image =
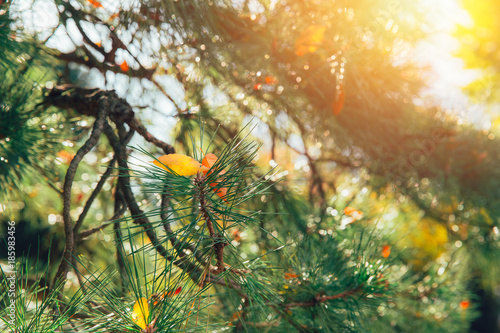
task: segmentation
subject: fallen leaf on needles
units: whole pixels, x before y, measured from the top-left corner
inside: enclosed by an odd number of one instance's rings
[[[137,325],[142,329],[146,329],[147,325],[146,323],[149,316],[149,307],[147,299],[143,297],[141,297],[134,305],[132,314],[132,318],[134,322]]]
[[[199,172],[206,172],[209,168],[204,166],[194,159],[188,156],[180,154],[168,154],[160,157],[152,163],[161,168],[171,173],[181,176],[190,176],[194,175]]]

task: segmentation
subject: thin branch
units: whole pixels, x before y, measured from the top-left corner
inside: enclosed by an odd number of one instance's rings
[[[312,307],[325,302],[337,299],[341,299],[346,298],[355,294],[359,289],[359,287],[357,288],[345,291],[341,293],[334,295],[326,296],[328,295],[321,296],[317,296],[313,301],[295,302],[289,303],[284,306],[285,310],[288,310],[292,308],[299,307]]]
[[[77,221],[73,229],[74,235],[78,234],[78,232],[92,204],[99,193],[102,189],[106,181],[109,177],[113,171],[113,168],[116,161],[116,157],[113,157],[104,173],[101,177],[98,183],[85,204],[84,208]]]
[[[139,60],[127,47],[119,38],[110,26],[105,24],[108,28],[110,34],[110,38],[112,42],[112,47],[109,52],[105,52],[104,48],[95,44],[87,35],[81,25],[81,20],[95,24],[102,24],[101,20],[97,18],[97,22],[93,22],[84,18],[81,11],[77,10],[69,3],[64,3],[65,11],[59,13],[64,22],[67,27],[67,19],[70,18],[66,13],[66,11],[71,14],[72,19],[80,33],[85,43],[83,47],[77,47],[85,53],[85,56],[80,56],[77,51],[70,53],[61,53],[57,57],[68,62],[73,62],[81,64],[91,68],[95,68],[104,74],[109,71],[141,78],[151,79],[157,68],[147,69],[141,64]],[[132,56],[139,66],[138,70],[130,68],[125,73],[115,62],[115,54],[118,49],[122,49],[126,51]],[[89,45],[104,56],[104,62],[99,61],[89,50],[87,44]],[[95,16],[86,13],[86,17],[96,19]],[[75,46],[78,43],[74,42]],[[71,38],[71,35],[67,35]]]
[[[85,155],[97,144],[102,131],[109,106],[110,101],[104,97],[99,102],[99,107],[93,129],[89,138],[79,149],[70,163],[65,178],[63,189],[63,214],[64,229],[66,240],[65,250],[57,272],[54,278],[52,285],[53,286],[60,281],[64,284],[65,282],[69,267],[68,266],[71,261],[72,253],[75,245],[73,227],[70,214],[71,202],[71,190],[76,172],[79,164]]]
[[[114,215],[104,223],[100,226],[83,231],[77,235],[76,236],[75,238],[77,242],[78,242],[91,235],[107,227],[116,223],[117,222],[112,222],[115,220],[119,218],[126,212],[127,208],[126,206],[122,206],[120,210],[114,213]]]
[[[185,111],[186,110],[181,109],[178,105],[173,99],[166,91],[155,79],[151,77],[150,80],[160,91],[165,97],[170,100],[170,101],[175,107],[178,111],[178,113],[181,113]]]
[[[129,121],[127,123],[130,127],[139,133],[147,141],[162,149],[166,154],[171,154],[175,153],[175,149],[169,144],[163,141],[158,139],[150,133],[149,133],[145,127],[138,119],[134,117]]]

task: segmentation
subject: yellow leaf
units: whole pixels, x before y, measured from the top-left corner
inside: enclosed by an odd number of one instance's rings
[[[142,329],[146,329],[147,325],[146,323],[149,316],[149,309],[148,302],[146,298],[143,297],[137,301],[134,305],[132,314],[132,318],[135,323]]]
[[[159,167],[171,172],[173,171],[176,175],[183,176],[190,176],[194,175],[199,172],[205,172],[209,169],[202,165],[194,159],[188,156],[180,154],[168,154],[160,157],[156,160],[152,162]]]

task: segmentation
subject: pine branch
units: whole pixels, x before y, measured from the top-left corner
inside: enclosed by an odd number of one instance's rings
[[[125,253],[123,245],[123,238],[121,229],[120,222],[115,222],[113,226],[115,235],[115,241],[117,260],[118,265],[121,278],[121,287],[122,295],[125,295],[126,290],[128,283],[128,277],[126,273],[125,261]],[[118,186],[116,189],[115,196],[114,215],[122,214],[126,210],[126,206],[124,202],[123,195],[121,190]]]
[[[189,274],[194,282],[198,277],[203,277],[203,281],[208,283],[212,282],[221,285],[230,286],[234,289],[241,289],[238,284],[231,282],[228,283],[210,274],[204,275],[202,270],[192,262],[182,258],[178,259],[169,254],[163,245],[159,241],[155,231],[145,213],[139,208],[131,190],[128,171],[127,156],[124,149],[121,145],[112,128],[106,121],[104,127],[104,132],[115,152],[120,169],[120,176],[118,185],[123,193],[125,202],[132,215],[134,222],[141,225],[156,251],[163,257]]]
[[[288,310],[292,308],[299,307],[312,307],[325,302],[337,299],[344,299],[355,294],[360,289],[358,286],[357,288],[351,289],[335,295],[326,296],[328,295],[320,296],[316,296],[314,300],[310,301],[299,302],[295,302],[289,303],[284,306],[285,310]]]
[[[84,57],[80,56],[77,51],[70,53],[59,53],[58,58],[67,62],[73,62],[81,64],[91,68],[95,68],[104,74],[108,71],[116,73],[124,74],[140,78],[151,79],[157,68],[146,69],[139,60],[128,48],[121,40],[114,31],[114,29],[94,15],[77,10],[69,3],[63,3],[65,10],[59,13],[65,27],[69,18],[76,26],[86,44],[82,47],[78,47],[85,53]],[[84,21],[89,23],[103,25],[107,27],[112,43],[112,48],[109,52],[105,52],[103,47],[94,44],[85,32],[81,25],[84,16],[88,19],[92,19],[95,21],[89,20]],[[118,48],[126,51],[136,62],[139,66],[138,70],[130,68],[125,72],[115,64],[115,55]],[[103,55],[105,60],[104,63],[98,60],[87,47],[87,44],[91,45],[94,49]],[[66,11],[72,15],[67,15]]]
[[[216,275],[226,270],[224,262],[224,247],[227,245],[224,241],[223,237],[216,233],[211,219],[208,210],[208,206],[205,195],[207,191],[205,181],[205,176],[200,173],[194,178],[195,184],[198,188],[200,211],[209,231],[210,236],[212,239],[213,245],[212,245],[216,258],[216,264],[217,268],[213,271]]]
[[[183,244],[179,242],[176,236],[172,230],[169,222],[168,207],[170,200],[167,190],[168,186],[166,184],[164,187],[164,191],[161,196],[161,211],[160,215],[162,224],[166,234],[169,240],[172,245],[176,250],[180,257],[185,257],[187,254],[183,248]],[[200,254],[198,250],[190,244],[186,244],[187,248],[191,251],[200,264],[205,265],[207,264]]]

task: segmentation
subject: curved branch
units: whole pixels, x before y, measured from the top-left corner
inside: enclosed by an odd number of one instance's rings
[[[64,253],[57,272],[54,278],[52,285],[53,286],[60,281],[64,284],[68,270],[75,244],[73,227],[70,214],[71,202],[71,190],[76,172],[79,164],[85,155],[97,144],[103,129],[108,110],[110,109],[109,100],[103,96],[100,100],[96,120],[94,124],[93,129],[89,138],[78,150],[71,162],[66,173],[63,189],[63,212],[62,212],[66,242]]]

